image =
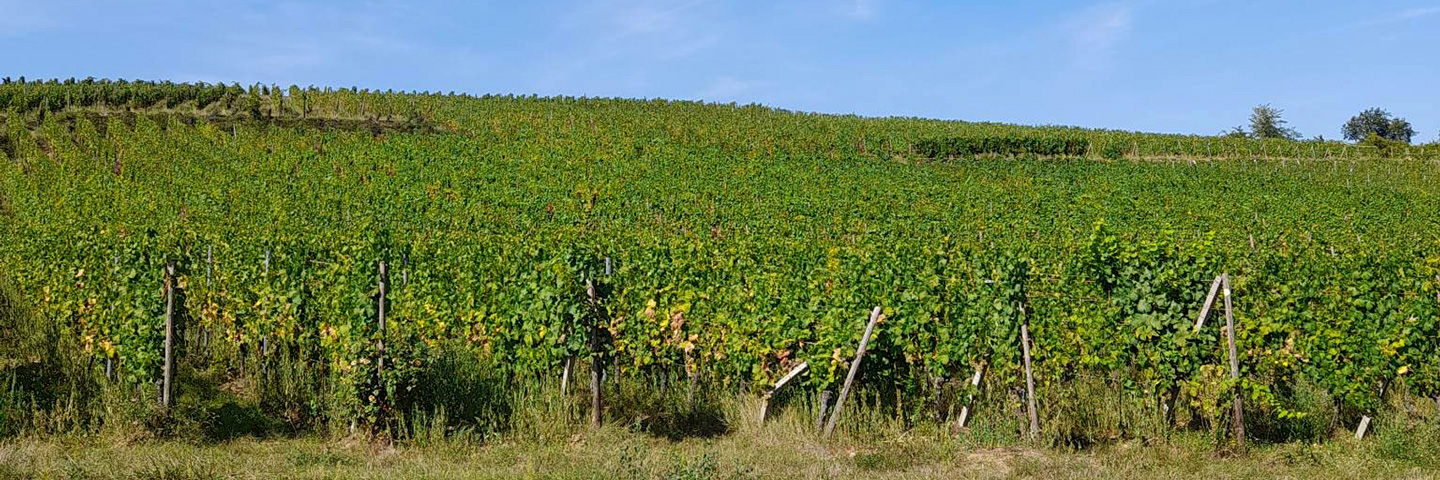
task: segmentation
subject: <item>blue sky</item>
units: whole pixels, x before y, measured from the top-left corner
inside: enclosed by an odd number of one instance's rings
[[[1305,136],[1339,137],[1341,123],[1362,109],[1377,105],[1412,121],[1419,141],[1435,141],[1440,119],[1440,1],[1257,1],[1203,0],[1074,2],[1049,1],[749,0],[378,1],[308,2],[175,0],[0,0],[0,43],[6,46],[0,74],[32,77],[99,77],[368,87],[470,92],[668,98],[763,104],[796,110],[1211,134],[1246,121],[1250,106],[1271,102]]]

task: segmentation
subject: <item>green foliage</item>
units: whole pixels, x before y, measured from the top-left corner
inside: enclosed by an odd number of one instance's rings
[[[1236,139],[1243,139],[1250,138],[1250,133],[1246,131],[1243,126],[1235,126],[1228,130],[1222,131],[1218,136],[1223,138]]]
[[[1285,127],[1286,122],[1281,116],[1283,111],[1268,104],[1263,104],[1253,108],[1250,118],[1250,131],[1252,135],[1258,138],[1270,139],[1275,138],[1293,140],[1300,138],[1299,132],[1292,128]]]
[[[1213,330],[1195,331],[1194,322],[1212,278],[1220,273],[1220,260],[1214,257],[1210,239],[1185,248],[1173,240],[1174,232],[1166,231],[1145,239],[1120,239],[1101,221],[1096,224],[1088,242],[1083,248],[1086,253],[1076,265],[1076,288],[1071,294],[1108,298],[1108,304],[1095,309],[1085,309],[1070,320],[1085,329],[1079,337],[1084,343],[1066,353],[1077,354],[1073,361],[1079,367],[1098,368],[1103,371],[1126,371],[1135,374],[1126,379],[1126,387],[1157,394],[1176,390],[1203,365],[1219,363],[1216,336]]]
[[[1066,137],[1023,135],[1003,136],[953,137],[918,140],[914,146],[917,153],[928,158],[943,158],[966,157],[981,155],[1020,155],[1027,154],[1051,156],[1084,156],[1087,150],[1088,141],[1080,137]]]
[[[1394,117],[1387,111],[1377,108],[1372,108],[1364,111],[1350,119],[1343,127],[1344,136],[1348,140],[1358,142],[1364,141],[1373,135],[1391,141],[1409,144],[1414,134],[1413,128],[1407,120],[1399,117]]]
[[[1109,160],[1118,160],[1124,157],[1126,153],[1125,146],[1118,143],[1108,143],[1103,146],[1101,152],[1102,157]]]
[[[1375,155],[1382,157],[1392,157],[1403,151],[1408,145],[1404,142],[1388,139],[1372,131],[1364,140],[1359,142],[1359,146],[1369,147],[1374,149]]]
[[[1036,156],[1084,156],[1094,144],[1106,158],[1202,154],[1215,157],[1359,155],[1326,143],[1195,137],[794,114],[766,109],[680,102],[456,96],[305,89],[303,102],[325,115],[424,117],[446,127],[437,131],[363,132],[249,123],[232,130],[204,121],[63,122],[12,109],[5,122],[13,157],[0,168],[0,192],[8,204],[0,252],[6,276],[34,316],[82,356],[117,363],[120,382],[146,389],[161,373],[164,263],[177,261],[181,332],[204,332],[235,353],[216,359],[225,370],[264,382],[301,377],[280,362],[306,363],[313,377],[259,403],[268,411],[301,411],[304,423],[401,427],[412,411],[480,412],[482,407],[429,398],[453,348],[492,361],[502,381],[558,378],[564,365],[599,363],[627,382],[667,378],[758,393],[802,361],[811,368],[796,384],[810,392],[836,388],[851,364],[871,307],[884,312],[859,380],[869,389],[913,395],[962,381],[983,364],[987,389],[1004,392],[1021,384],[1019,326],[1028,321],[1041,386],[1101,377],[1134,398],[1214,406],[1213,393],[1240,391],[1274,417],[1292,413],[1292,381],[1303,374],[1351,411],[1374,409],[1388,387],[1433,395],[1440,372],[1435,349],[1437,255],[1434,174],[1417,162],[1101,162]],[[1192,327],[1210,280],[1231,272],[1244,381],[1196,381],[1227,368],[1217,306],[1203,330]],[[103,105],[132,99],[145,85],[71,87],[28,84],[0,86],[9,104],[30,108],[30,95],[106,95]],[[909,164],[890,160],[912,151],[929,156],[1006,155],[994,161]],[[233,85],[198,89],[242,105],[263,92]],[[386,330],[379,329],[379,262],[388,270]],[[163,102],[194,101],[169,87],[153,87]],[[676,410],[661,426],[694,411]]]

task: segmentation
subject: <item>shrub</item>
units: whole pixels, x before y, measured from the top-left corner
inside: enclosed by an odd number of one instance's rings
[[[1376,133],[1372,132],[1358,145],[1376,148],[1375,151],[1378,156],[1385,157],[1393,156],[1397,151],[1408,144],[1399,141],[1387,139]]]
[[[1116,143],[1110,143],[1102,147],[1101,154],[1102,157],[1110,160],[1118,160],[1124,157],[1125,153],[1125,148],[1122,144]]]
[[[1045,136],[997,135],[985,136],[949,137],[918,140],[915,144],[916,152],[928,158],[952,158],[986,154],[999,155],[1016,155],[1027,154],[1051,156],[1082,156],[1087,152],[1088,141],[1078,137]]]

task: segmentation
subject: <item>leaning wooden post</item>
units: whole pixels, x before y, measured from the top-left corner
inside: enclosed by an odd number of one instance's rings
[[[166,309],[165,318],[164,357],[162,391],[161,404],[167,410],[171,404],[172,385],[174,376],[173,349],[174,315],[175,261],[169,260],[166,267],[165,278]]]
[[[758,420],[762,425],[766,419],[768,411],[769,402],[773,395],[794,378],[804,371],[808,366],[808,362],[803,362],[791,370],[783,377],[768,391],[763,395]]]
[[[1231,377],[1238,382],[1239,377],[1237,348],[1236,343],[1236,336],[1231,299],[1231,288],[1228,273],[1222,274],[1223,297],[1225,309],[1227,327],[1228,349]],[[1237,392],[1234,397],[1233,404],[1233,432],[1234,440],[1239,449],[1243,451],[1245,447],[1245,436],[1241,395]]]
[[[962,428],[966,427],[970,412],[970,403],[973,403],[973,395],[967,399],[967,404],[962,406],[962,410],[957,424],[957,428]],[[977,388],[981,380],[985,368],[985,364],[978,365],[969,383],[972,388]]]
[[[851,364],[845,381],[834,408],[830,415],[823,436],[828,437],[833,433],[843,409],[843,405],[847,397],[866,351],[866,347],[881,313],[881,307],[877,306],[872,311],[868,322],[857,350],[855,358]]]
[[[1193,331],[1198,332],[1203,326],[1204,322],[1213,306],[1214,300],[1223,281],[1223,274],[1214,279],[1204,302]]]
[[[815,430],[817,433],[821,432],[824,426],[830,398],[834,394],[829,390],[825,390],[821,392],[819,399],[818,413],[816,419],[815,426]]]
[[[562,394],[567,394],[569,391],[569,382],[574,360],[574,356],[572,355],[566,358],[562,371],[561,386]]]
[[[1030,341],[1028,331],[1028,319],[1022,306],[1021,310],[1022,320],[1021,326],[1022,352],[1024,356],[1024,364],[1026,377],[1027,399],[1027,410],[1029,421],[1029,434],[1032,439],[1038,435],[1039,431],[1038,416],[1036,404],[1030,349]]]
[[[592,364],[590,384],[592,396],[591,401],[591,423],[593,427],[599,427],[602,423],[603,396],[601,391],[602,387],[601,378],[603,368],[599,363],[599,356],[592,354]]]
[[[386,312],[387,281],[386,274],[386,265],[384,261],[380,261],[377,281],[378,285],[378,325],[380,334],[380,338],[378,342],[378,357],[377,362],[378,370],[382,372],[384,368],[385,354]]]

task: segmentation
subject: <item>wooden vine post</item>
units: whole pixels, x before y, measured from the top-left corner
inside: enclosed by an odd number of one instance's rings
[[[1039,428],[1032,368],[1030,342],[1028,330],[1028,319],[1022,306],[1021,311],[1022,318],[1021,326],[1022,352],[1024,356],[1024,364],[1026,377],[1027,399],[1027,411],[1029,422],[1029,436],[1033,439],[1038,436]]]
[[[855,358],[851,364],[841,391],[832,412],[830,412],[828,422],[824,431],[824,436],[828,437],[833,433],[843,409],[843,405],[851,388],[858,371],[874,328],[881,315],[881,307],[875,306],[872,311],[858,347]]]
[[[1239,381],[1238,357],[1236,343],[1236,335],[1231,298],[1231,287],[1228,273],[1222,273],[1223,298],[1225,309],[1227,329],[1228,352],[1230,367],[1231,379]],[[1245,430],[1243,416],[1243,411],[1241,395],[1237,391],[1233,400],[1233,423],[1232,432],[1235,444],[1241,451],[1245,451]]]
[[[164,357],[161,401],[163,408],[168,409],[171,405],[172,389],[174,374],[173,342],[174,330],[174,299],[175,277],[175,262],[171,260],[167,262],[164,285],[165,285],[166,305],[164,339]]]
[[[1206,299],[1203,304],[1195,326],[1193,331],[1197,332],[1201,329],[1214,303],[1215,298],[1223,282],[1223,275],[1215,278],[1208,292]]]
[[[967,404],[963,406],[958,420],[956,424],[956,429],[962,429],[966,427],[968,419],[970,415],[970,404],[973,403],[973,395],[967,399]],[[971,388],[977,388],[981,380],[985,366],[983,363],[976,367],[975,371],[970,380],[970,384]]]
[[[1223,304],[1225,311],[1228,360],[1230,365],[1230,374],[1232,379],[1238,381],[1239,377],[1238,360],[1233,313],[1231,299],[1231,289],[1228,273],[1222,273],[1213,281],[1194,328],[1197,333],[1202,327],[1213,305],[1218,290],[1223,290]],[[1245,448],[1245,439],[1243,415],[1243,408],[1241,395],[1237,392],[1233,399],[1232,426],[1232,432],[1235,444],[1242,452]]]
[[[1355,440],[1358,441],[1363,440],[1365,434],[1372,419],[1369,415],[1363,415],[1361,420],[1357,428],[1355,435]]]
[[[829,390],[825,390],[821,392],[819,399],[818,411],[815,424],[815,430],[818,434],[823,429],[828,407],[829,401],[833,393]]]
[[[803,362],[791,370],[783,377],[768,391],[763,395],[758,419],[761,424],[765,422],[768,410],[770,400],[776,392],[808,368],[808,362]]]
[[[574,356],[572,355],[567,357],[563,366],[561,381],[561,389],[562,395],[569,393],[569,383],[574,361]]]

